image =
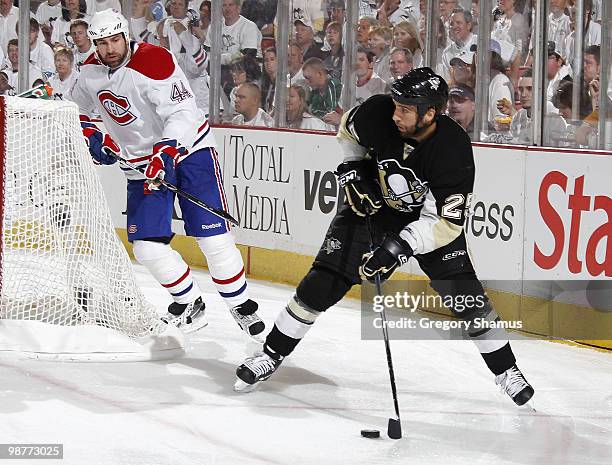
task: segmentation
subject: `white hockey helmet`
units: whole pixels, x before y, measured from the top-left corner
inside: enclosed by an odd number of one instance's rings
[[[88,35],[93,41],[115,35],[121,33],[124,35],[126,42],[129,42],[129,24],[125,17],[115,9],[105,9],[94,14],[89,24],[88,31]]]

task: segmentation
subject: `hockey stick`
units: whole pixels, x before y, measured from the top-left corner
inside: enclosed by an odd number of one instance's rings
[[[381,312],[383,336],[385,344],[388,368],[393,399],[396,418],[389,418],[387,434],[392,439],[401,439],[402,435],[399,409],[399,405],[395,378],[387,326],[387,322],[384,305]],[[366,225],[369,236],[369,246],[370,252],[374,252],[374,235],[371,223],[371,214],[366,214]],[[376,273],[374,277],[377,296],[382,296],[380,273]]]
[[[223,210],[218,209],[207,204],[193,195],[162,179],[158,179],[154,182],[157,182],[176,194],[181,196],[198,206],[210,212],[223,219],[228,221],[233,225],[238,227],[239,225],[238,221],[231,216],[230,214]],[[127,167],[144,175],[144,170],[143,170],[118,154],[114,153],[110,150],[106,150],[106,153],[116,159]]]

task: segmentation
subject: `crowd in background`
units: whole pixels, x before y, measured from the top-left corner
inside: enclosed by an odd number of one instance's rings
[[[222,3],[222,43],[211,47],[221,53],[222,120],[230,124],[268,127],[274,125],[278,53],[287,53],[288,67],[284,128],[335,131],[348,108],[342,108],[345,36],[347,30],[345,0],[290,0],[290,42],[280,48],[277,42],[277,0],[214,0]],[[548,0],[547,84],[545,108],[545,145],[569,147],[597,147],[599,93],[602,0]],[[531,144],[534,39],[533,30],[535,0],[497,0],[491,13],[489,98],[483,140],[506,143]],[[359,5],[359,18],[356,27],[356,58],[354,66],[356,103],[360,103],[372,95],[389,92],[393,81],[425,61],[426,0],[354,0]],[[96,49],[87,35],[88,21],[92,14],[107,8],[122,9],[120,0],[49,0],[42,2],[33,1],[29,27],[30,83],[48,81],[55,91],[55,98],[65,99],[84,61]],[[132,35],[137,42],[148,42],[165,47],[172,52],[189,80],[199,106],[207,113],[209,108],[209,65],[211,13],[211,0],[133,0],[131,12],[122,11],[129,18]],[[477,40],[478,0],[439,0],[436,71],[446,79],[450,87],[447,113],[472,135],[478,112],[475,102],[478,59]],[[18,74],[18,9],[11,0],[0,0],[0,93],[15,94]],[[581,1],[584,8],[584,38],[583,63],[577,66],[574,61],[576,1]],[[581,79],[580,109],[573,111],[573,78]]]

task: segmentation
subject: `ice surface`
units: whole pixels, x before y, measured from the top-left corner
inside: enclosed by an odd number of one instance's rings
[[[399,442],[386,438],[386,423],[393,413],[383,341],[361,341],[358,305],[348,300],[324,314],[280,371],[257,392],[242,395],[232,392],[235,366],[259,347],[240,332],[204,272],[195,272],[205,293],[209,326],[190,337],[187,357],[167,362],[80,364],[0,360],[0,434],[2,443],[64,443],[64,460],[37,461],[19,460],[18,464],[107,465],[205,465],[382,464],[445,465],[466,464],[612,465],[612,354],[541,341],[512,341],[519,365],[535,388],[535,413],[519,408],[497,390],[492,378],[470,341],[392,341],[404,436]],[[292,293],[293,288],[252,281],[249,286],[269,327]],[[168,296],[141,267],[137,267],[139,284],[161,311],[169,302]],[[362,428],[376,428],[384,432],[379,440],[361,438]]]

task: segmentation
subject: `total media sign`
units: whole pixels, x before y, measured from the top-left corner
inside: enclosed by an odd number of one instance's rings
[[[612,182],[610,178],[612,158],[606,155],[535,153],[527,153],[526,186],[526,222],[524,255],[525,279],[610,279],[612,274]]]

